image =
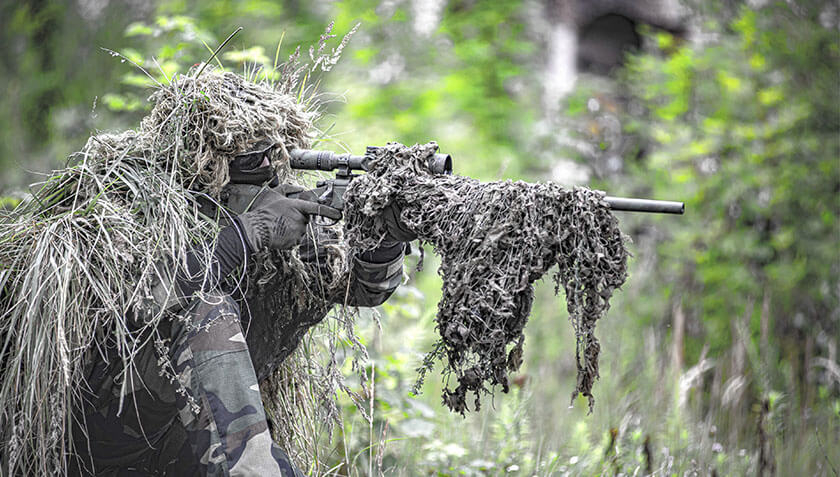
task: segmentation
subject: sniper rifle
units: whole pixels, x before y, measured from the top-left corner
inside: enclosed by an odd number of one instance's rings
[[[318,181],[315,189],[297,193],[295,197],[329,206],[342,211],[344,207],[343,195],[353,178],[359,176],[353,171],[366,171],[368,162],[375,154],[378,147],[368,146],[365,155],[339,154],[328,151],[305,149],[295,149],[290,152],[290,165],[294,169],[330,171],[336,170],[336,178]],[[603,200],[608,204],[611,210],[622,211],[676,214],[684,214],[684,202],[679,202],[606,196]],[[428,159],[428,169],[436,174],[452,174],[452,158],[449,154],[436,153]]]

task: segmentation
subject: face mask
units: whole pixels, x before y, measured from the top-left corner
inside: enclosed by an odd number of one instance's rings
[[[244,213],[253,202],[257,195],[266,187],[275,187],[279,185],[279,180],[270,164],[270,153],[275,144],[268,141],[261,141],[254,146],[253,150],[235,156],[229,164],[229,183],[223,188],[220,199],[229,213],[234,216]],[[217,217],[217,206],[208,199],[199,198],[200,211],[209,217]],[[218,217],[222,224],[226,223],[229,218],[226,213]]]
[[[258,142],[251,151],[236,155],[229,165],[229,172],[230,182],[234,184],[240,184],[261,185],[271,180],[276,185],[277,179],[271,166],[270,161],[270,153],[275,144],[266,140]]]

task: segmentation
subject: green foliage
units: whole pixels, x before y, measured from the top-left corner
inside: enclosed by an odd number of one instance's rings
[[[797,18],[783,6],[757,11],[744,9],[716,44],[704,46],[683,45],[662,56],[645,55],[632,58],[626,73],[628,91],[639,99],[646,112],[628,119],[627,130],[637,131],[649,141],[650,154],[634,173],[643,175],[649,170],[669,171],[667,177],[646,183],[654,196],[684,198],[688,212],[674,238],[660,248],[663,258],[680,263],[675,275],[661,274],[661,281],[681,283],[680,295],[712,333],[726,331],[733,316],[754,312],[749,306],[767,296],[779,339],[799,339],[802,332],[835,336],[840,332],[838,293],[837,215],[840,210],[840,138],[837,133],[840,123],[840,94],[831,79],[838,77],[840,59],[834,30],[813,25],[807,18]],[[714,340],[719,346],[728,346],[726,341]]]
[[[739,2],[692,2],[702,42],[647,30],[647,50],[631,57],[618,82],[584,76],[564,102],[564,117],[545,119],[540,103],[545,34],[533,23],[533,2],[447,1],[430,31],[416,30],[414,1],[347,0],[333,3],[303,2],[165,0],[129,21],[107,13],[103,25],[81,20],[75,7],[55,2],[10,3],[0,8],[5,20],[3,62],[14,69],[0,75],[0,86],[12,93],[0,101],[0,156],[6,164],[45,143],[64,144],[51,152],[53,163],[79,147],[91,128],[117,129],[136,124],[152,81],[129,62],[138,63],[160,82],[210,57],[210,51],[239,26],[246,27],[217,58],[225,69],[266,71],[318,36],[332,19],[339,35],[362,23],[340,63],[319,87],[328,112],[321,128],[332,135],[318,146],[358,151],[393,140],[409,144],[437,140],[455,159],[455,172],[483,179],[544,179],[559,152],[557,136],[571,135],[576,147],[564,153],[581,159],[601,187],[614,194],[686,201],[685,217],[619,216],[625,231],[633,236],[635,257],[628,282],[597,332],[603,344],[601,379],[595,386],[596,410],[587,418],[583,402],[568,410],[568,395],[574,387],[573,337],[561,304],[548,286],[540,286],[528,327],[521,387],[466,420],[447,413],[440,404],[440,376],[429,376],[419,396],[410,395],[416,369],[435,338],[433,318],[441,290],[434,257],[427,253],[425,266],[379,311],[381,328],[370,319],[363,330],[376,378],[372,423],[365,420],[350,399],[343,399],[344,428],[329,459],[343,474],[360,475],[380,467],[393,474],[492,475],[504,473],[585,475],[646,472],[648,450],[655,473],[680,475],[691,472],[740,475],[758,472],[758,422],[765,424],[780,475],[824,475],[839,467],[840,384],[832,374],[840,332],[840,234],[840,100],[837,83],[840,54],[835,19],[821,15],[830,2],[770,2],[763,8],[731,7]],[[73,107],[72,129],[60,125],[54,112]],[[58,25],[40,48],[35,47],[46,25]],[[679,314],[683,314],[683,340],[675,332]],[[96,121],[90,120],[93,98],[99,96]],[[101,45],[124,55],[116,58],[98,50]],[[43,74],[45,61],[52,61],[54,73]],[[108,12],[125,6],[115,1]],[[8,175],[2,183],[20,183]]]
[[[596,146],[611,138],[600,126],[608,114],[584,109],[588,97],[610,106],[611,97],[625,97],[626,107],[613,108],[612,118],[621,122],[621,136],[638,155],[624,158],[622,173],[602,176],[610,192],[686,201],[686,216],[678,218],[627,218],[628,230],[640,230],[639,249],[655,251],[649,270],[630,275],[632,289],[621,309],[635,324],[648,317],[663,330],[684,319],[684,361],[700,365],[715,360],[706,377],[696,377],[687,404],[695,413],[676,417],[684,424],[695,419],[714,424],[724,449],[743,445],[748,455],[762,437],[756,434],[756,422],[762,422],[774,441],[781,473],[814,473],[837,460],[834,444],[821,444],[815,435],[836,436],[836,414],[831,408],[840,396],[840,383],[819,362],[835,360],[840,330],[840,256],[837,218],[840,213],[840,95],[836,83],[840,68],[836,28],[815,21],[829,4],[818,1],[805,7],[774,4],[758,9],[741,8],[730,21],[707,23],[709,43],[688,43],[663,32],[648,34],[654,51],[630,57],[619,85],[578,91],[566,102],[570,114],[597,125],[580,138]],[[731,459],[714,466],[738,473],[758,465],[755,459],[738,468]],[[791,448],[810,448],[810,458],[785,458]],[[760,411],[764,401],[770,402],[768,414]],[[607,154],[594,154],[596,162]]]
[[[152,22],[133,22],[126,27],[125,36],[137,42],[142,42],[149,54],[145,55],[135,48],[129,48],[119,51],[111,51],[112,56],[119,58],[120,62],[129,66],[122,75],[120,82],[124,86],[121,93],[109,93],[103,96],[103,103],[112,111],[148,111],[150,105],[144,100],[150,89],[160,84],[168,85],[175,74],[186,73],[191,65],[204,60],[195,60],[204,57],[209,58],[216,45],[216,39],[207,31],[198,26],[193,17],[179,16],[159,16]]]
[[[120,65],[98,49],[102,44],[115,48],[123,44],[123,29],[136,7],[103,3],[91,4],[91,9],[83,9],[66,2],[30,0],[0,4],[0,87],[5,92],[0,101],[0,165],[4,172],[0,180],[0,187],[9,188],[35,181],[35,173],[55,168],[70,152],[78,149],[98,120],[112,122],[113,117],[98,116],[94,106],[98,95],[111,90],[115,69]]]
[[[346,140],[354,150],[369,144],[397,141],[407,144],[420,143],[433,139],[444,145],[447,152],[470,158],[455,163],[461,173],[483,178],[495,178],[503,174],[510,177],[520,177],[521,162],[511,160],[525,147],[529,136],[527,132],[535,114],[536,80],[528,71],[536,48],[524,30],[522,19],[524,12],[520,2],[449,2],[434,33],[425,38],[401,20],[408,5],[400,3],[390,12],[384,6],[376,7],[370,1],[347,1],[338,5],[337,28],[362,21],[362,30],[353,45],[364,45],[353,53],[354,64],[345,64],[341,71],[349,71],[349,77],[368,77],[374,81],[352,82],[352,98],[342,119],[350,124],[376,123],[364,129],[373,133]],[[338,83],[346,87],[348,77],[342,77]],[[378,41],[377,48],[369,45]]]

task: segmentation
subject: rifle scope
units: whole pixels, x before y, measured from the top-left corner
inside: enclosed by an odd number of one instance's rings
[[[367,170],[368,156],[361,156],[349,154],[337,154],[333,152],[307,149],[295,149],[290,152],[290,164],[293,169],[300,169],[329,171],[344,168],[351,170]],[[452,160],[450,155],[446,154],[436,153],[428,159],[428,166],[430,171],[436,174],[452,174]]]

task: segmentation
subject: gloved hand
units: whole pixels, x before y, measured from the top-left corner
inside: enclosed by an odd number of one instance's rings
[[[392,202],[384,208],[382,213],[382,217],[386,227],[387,233],[385,240],[388,242],[408,242],[417,239],[417,235],[409,229],[405,225],[400,218],[402,208],[394,202]]]
[[[249,211],[239,216],[238,220],[251,251],[256,252],[267,250],[285,250],[294,247],[305,234],[310,215],[319,215],[335,220],[341,219],[341,212],[333,208],[308,201],[286,197],[287,194],[302,191],[301,187],[282,185],[275,188],[265,190],[255,200],[253,205]]]
[[[401,271],[402,258],[407,253],[411,253],[407,243],[417,238],[416,234],[409,229],[401,219],[402,208],[396,202],[391,202],[382,210],[381,217],[384,223],[386,233],[378,247],[372,250],[367,250],[356,256],[356,265],[354,270],[362,276],[376,269],[373,273],[382,273],[374,264],[388,264],[397,265]],[[393,286],[392,291],[400,282],[401,272],[391,276],[389,284]],[[391,293],[389,292],[381,297],[383,301]],[[366,268],[371,269],[365,273]],[[390,265],[387,270],[392,270]]]

